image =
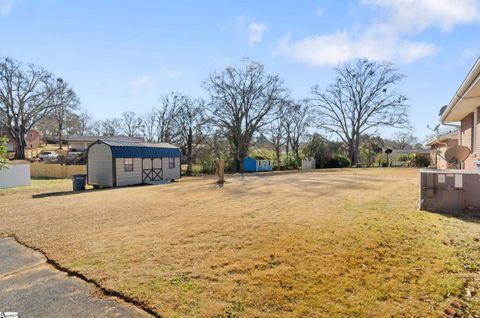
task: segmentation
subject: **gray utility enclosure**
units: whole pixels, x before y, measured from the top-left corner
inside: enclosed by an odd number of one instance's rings
[[[420,209],[425,210],[438,212],[457,213],[464,212],[468,214],[471,213],[477,215],[480,211],[480,176],[477,171],[457,170],[431,170],[425,169],[421,171],[420,188]]]
[[[94,143],[88,147],[87,164],[87,183],[94,186],[111,187],[134,185],[146,183],[154,183],[171,180],[179,179],[181,176],[181,168],[180,161],[181,153],[179,148],[170,144],[164,143],[157,144],[141,142],[117,141],[102,139]]]

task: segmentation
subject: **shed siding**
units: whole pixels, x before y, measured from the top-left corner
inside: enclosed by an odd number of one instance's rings
[[[175,168],[171,169],[169,169],[169,159],[167,158],[163,158],[162,161],[163,179],[168,180],[180,179],[180,158],[175,158]]]
[[[116,160],[117,186],[125,186],[138,184],[142,184],[142,158],[133,158],[133,171],[124,172],[124,158],[118,158],[114,160]]]
[[[99,144],[95,144],[90,147],[88,154],[88,159],[87,163],[88,167],[88,184],[94,185],[111,187],[113,186],[112,165],[112,156],[110,148],[108,145],[101,143]]]

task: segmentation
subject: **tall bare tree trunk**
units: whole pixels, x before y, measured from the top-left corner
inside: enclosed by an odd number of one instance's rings
[[[20,133],[16,136],[15,141],[15,159],[19,160],[23,160],[26,158],[25,153],[25,134],[24,130],[26,129],[21,128],[20,131]]]
[[[59,131],[58,138],[59,136],[59,149],[63,149],[63,123],[58,125],[60,126],[58,127]]]

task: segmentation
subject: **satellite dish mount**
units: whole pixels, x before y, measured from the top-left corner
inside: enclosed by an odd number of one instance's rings
[[[461,164],[470,156],[471,152],[471,150],[467,147],[459,145],[458,145],[447,149],[444,156],[446,161],[451,164],[453,164],[459,169],[461,168]]]

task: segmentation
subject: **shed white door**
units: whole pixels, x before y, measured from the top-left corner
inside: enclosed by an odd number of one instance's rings
[[[158,158],[144,158],[143,161],[143,165],[142,178],[143,182],[150,181],[158,181],[163,179],[162,164],[162,159]]]

